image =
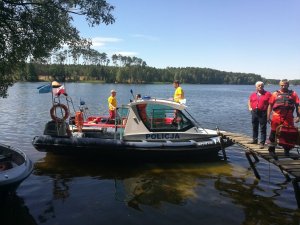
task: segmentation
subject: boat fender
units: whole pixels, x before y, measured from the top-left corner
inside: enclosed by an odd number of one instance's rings
[[[50,109],[50,113],[52,120],[54,120],[56,122],[61,122],[66,120],[69,116],[69,111],[67,106],[63,104],[56,104]],[[56,114],[56,109],[60,107],[63,112],[63,117],[61,118],[57,117]]]
[[[79,111],[77,111],[75,115],[75,124],[77,127],[79,132],[82,132],[83,122],[84,124],[83,112]]]

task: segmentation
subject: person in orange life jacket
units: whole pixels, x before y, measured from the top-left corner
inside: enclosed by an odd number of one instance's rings
[[[115,90],[111,90],[111,94],[109,98],[108,99],[109,116],[109,119],[115,119],[116,115],[117,103],[116,96],[116,92]]]
[[[277,157],[275,154],[275,148],[276,128],[280,125],[290,126],[294,126],[294,122],[299,122],[300,109],[299,108],[299,98],[296,92],[288,89],[289,87],[289,81],[286,79],[284,79],[279,82],[280,90],[274,92],[269,100],[269,104],[268,108],[267,115],[268,122],[271,122],[271,131],[269,137],[270,144],[269,145],[269,149],[270,155],[277,159]],[[295,118],[293,117],[293,113],[296,108],[297,117]],[[288,154],[289,149],[285,149],[285,153]],[[272,113],[272,118],[270,117]]]
[[[264,83],[261,81],[257,81],[255,85],[256,89],[256,91],[252,93],[249,97],[248,104],[249,111],[250,111],[252,116],[253,140],[248,143],[253,144],[258,144],[258,137],[259,125],[260,127],[260,149],[264,148],[265,140],[266,142],[267,122],[267,109],[269,104],[269,100],[271,96],[270,92],[264,90]]]

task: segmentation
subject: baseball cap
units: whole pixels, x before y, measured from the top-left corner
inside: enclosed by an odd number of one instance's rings
[[[59,82],[55,81],[54,80],[51,84],[53,88],[59,88],[61,85]]]

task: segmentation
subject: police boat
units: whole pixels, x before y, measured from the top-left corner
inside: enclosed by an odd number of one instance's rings
[[[71,117],[69,123],[65,123],[67,111],[64,115],[64,119],[58,119],[56,115],[52,115],[52,121],[47,122],[43,135],[35,137],[32,142],[33,146],[39,151],[59,154],[100,155],[105,158],[108,157],[150,158],[154,157],[158,159],[169,159],[174,157],[179,159],[209,156],[217,156],[221,149],[225,157],[225,148],[233,144],[227,139],[221,136],[217,130],[206,129],[199,126],[197,122],[189,113],[185,104],[177,103],[171,100],[146,97],[145,98],[133,101],[118,108],[116,114],[117,116],[113,121],[104,116],[90,116],[85,118],[84,110],[77,111],[75,117]],[[68,110],[63,105],[64,112]],[[57,103],[56,108],[60,108]]]

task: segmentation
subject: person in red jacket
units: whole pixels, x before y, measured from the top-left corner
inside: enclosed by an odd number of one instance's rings
[[[276,131],[277,127],[281,125],[288,126],[294,126],[294,122],[299,122],[300,109],[299,108],[299,98],[296,92],[288,89],[289,87],[289,81],[286,79],[284,79],[279,82],[280,90],[274,92],[271,97],[269,101],[268,111],[267,113],[268,121],[271,122],[271,130],[269,138],[270,143],[269,148],[270,155],[277,159],[277,157],[275,154],[275,147],[276,143],[275,141],[276,135]],[[295,119],[293,115],[295,108],[297,116]],[[288,154],[289,149],[285,149],[285,153]],[[272,118],[270,117],[272,113]]]
[[[253,144],[258,144],[258,137],[259,125],[260,127],[260,149],[264,148],[265,140],[266,142],[267,122],[267,111],[271,94],[270,92],[264,90],[264,83],[261,81],[257,81],[255,85],[256,89],[256,91],[252,93],[249,97],[248,104],[249,111],[250,111],[252,116],[253,140],[248,143]]]

